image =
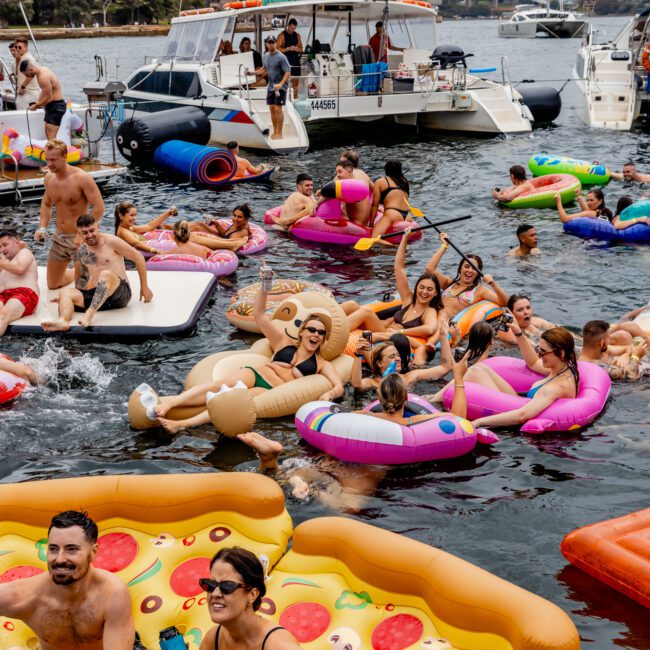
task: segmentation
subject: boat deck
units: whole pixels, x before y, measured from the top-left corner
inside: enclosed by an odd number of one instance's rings
[[[4,167],[0,165],[0,203],[17,203],[40,198],[44,192],[44,180],[46,173],[42,172],[40,168],[31,168],[19,167],[17,171],[12,163],[5,161]],[[88,160],[75,165],[92,175],[98,185],[102,186],[111,178],[125,173],[128,168],[118,163],[106,163],[96,160]]]

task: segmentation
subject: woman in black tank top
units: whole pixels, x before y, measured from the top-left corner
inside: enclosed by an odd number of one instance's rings
[[[200,646],[200,650],[245,650],[251,647],[262,650],[300,650],[299,646],[290,632],[261,617],[256,613],[266,592],[264,568],[258,558],[251,552],[240,547],[222,548],[212,559],[210,567],[210,576],[199,580],[200,587],[207,592],[207,605],[212,621],[218,625],[207,632]]]

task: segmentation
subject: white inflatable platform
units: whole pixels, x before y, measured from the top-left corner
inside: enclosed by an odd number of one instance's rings
[[[74,312],[70,331],[51,333],[41,327],[41,322],[58,318],[58,304],[50,301],[58,295],[58,290],[51,291],[46,288],[46,267],[39,267],[40,300],[36,313],[15,321],[10,325],[7,333],[15,335],[58,335],[94,339],[104,338],[141,340],[159,337],[181,337],[190,334],[216,288],[218,278],[211,273],[199,272],[147,272],[148,283],[154,297],[150,304],[139,301],[140,286],[137,271],[127,270],[132,292],[132,299],[127,308],[97,312],[90,327],[85,330],[76,324],[82,312]]]

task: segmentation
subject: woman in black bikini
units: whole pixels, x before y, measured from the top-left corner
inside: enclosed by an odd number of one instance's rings
[[[421,275],[416,282],[415,286],[412,290],[406,273],[405,261],[409,230],[407,234],[401,240],[394,260],[394,273],[397,287],[402,303],[402,308],[391,318],[382,321],[370,308],[360,305],[354,301],[347,301],[341,305],[347,316],[351,331],[358,328],[373,331],[373,342],[381,342],[389,340],[391,336],[397,332],[404,334],[408,337],[412,348],[416,351],[415,364],[426,363],[426,352],[420,339],[427,339],[438,330],[438,313],[442,308],[441,287],[435,275],[427,273]]]
[[[175,396],[164,396],[154,410],[160,423],[166,430],[174,433],[184,428],[208,424],[210,419],[207,407],[196,416],[183,420],[169,420],[164,417],[172,408],[184,406],[198,406],[206,404],[206,397],[209,392],[216,392],[224,387],[249,389],[250,393],[254,396],[303,376],[322,374],[333,387],[318,398],[322,400],[331,401],[343,395],[344,389],[342,382],[331,363],[321,358],[319,352],[328,335],[328,326],[318,314],[311,314],[303,322],[298,331],[298,346],[265,312],[267,293],[260,287],[253,306],[253,316],[262,333],[268,340],[275,354],[266,365],[256,368],[244,366],[233,376],[198,385]]]
[[[372,238],[386,233],[394,222],[410,220],[410,212],[407,200],[410,192],[409,183],[403,174],[401,161],[392,159],[386,161],[384,169],[386,175],[374,182],[373,198],[369,223],[374,224],[380,203],[383,205],[383,216],[374,226],[372,232]],[[391,245],[386,239],[381,242]]]
[[[264,568],[259,559],[251,552],[240,547],[222,548],[212,559],[210,566],[210,576],[199,579],[199,585],[207,594],[207,603],[211,620],[218,625],[207,632],[200,646],[200,650],[247,650],[251,648],[262,650],[301,650],[292,634],[282,627],[262,618],[256,613],[266,592]]]
[[[252,216],[250,208],[247,204],[240,204],[233,209],[231,225],[227,227],[219,223],[219,219],[211,218],[204,222],[191,222],[190,227],[193,233],[192,240],[213,250],[224,248],[236,250],[247,243],[252,234],[249,223]]]

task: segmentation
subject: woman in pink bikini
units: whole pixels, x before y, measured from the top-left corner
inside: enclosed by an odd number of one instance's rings
[[[486,300],[496,303],[501,306],[507,306],[508,296],[491,275],[483,275],[483,282],[491,287],[491,290],[481,284],[481,276],[465,259],[460,260],[455,278],[445,275],[437,270],[438,265],[449,245],[447,241],[448,236],[441,232],[439,236],[441,245],[437,252],[431,257],[426,266],[426,272],[435,275],[442,289],[442,298],[443,308],[451,320],[460,312],[466,308],[482,300]],[[478,255],[470,254],[466,255],[480,271],[484,268],[482,260]],[[427,346],[435,346],[439,340],[437,331],[427,342]]]

